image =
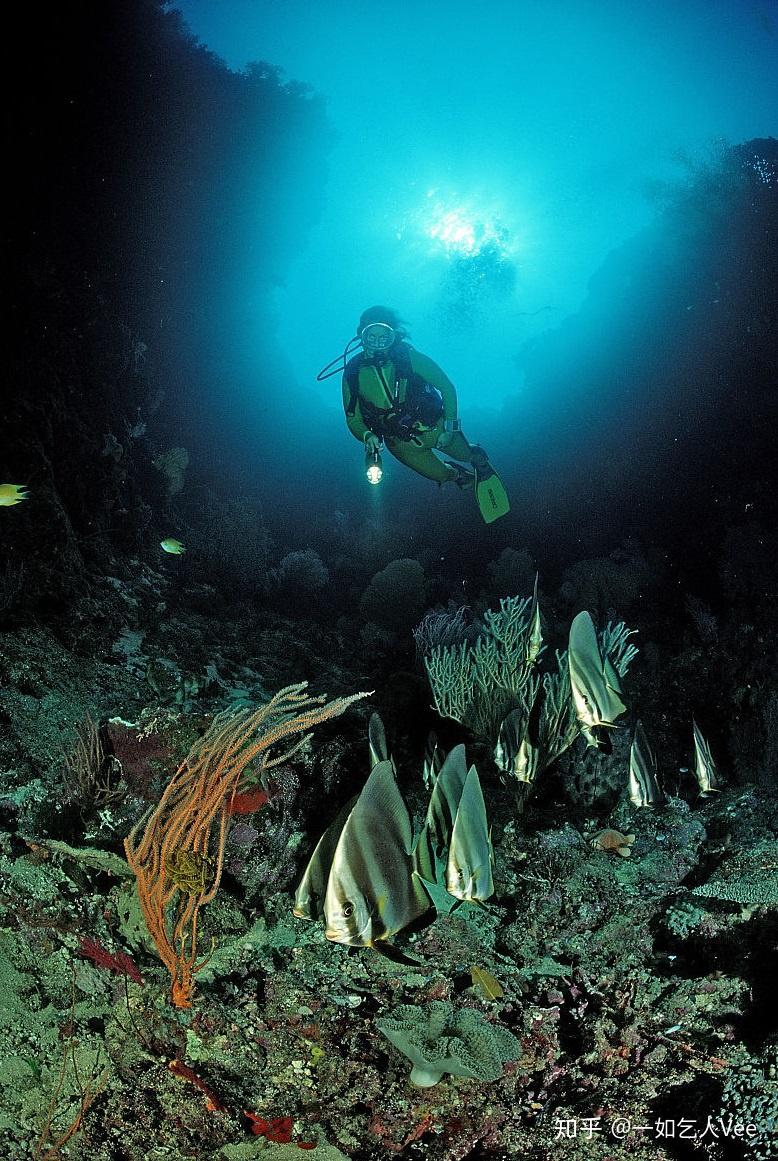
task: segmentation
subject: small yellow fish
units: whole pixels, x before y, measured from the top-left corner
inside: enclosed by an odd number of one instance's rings
[[[0,506],[13,506],[28,498],[29,494],[24,485],[12,484],[2,484],[0,487]]]
[[[473,964],[470,969],[473,986],[479,989],[483,997],[488,1000],[495,1000],[499,999],[504,995],[504,991],[498,980],[488,971]]]
[[[167,554],[180,555],[186,552],[186,548],[180,540],[173,538],[166,538],[160,542],[160,546]]]

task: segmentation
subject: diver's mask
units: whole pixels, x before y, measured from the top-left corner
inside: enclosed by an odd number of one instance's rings
[[[396,340],[395,330],[388,324],[381,322],[373,322],[363,327],[359,334],[363,349],[368,358],[384,358]]]

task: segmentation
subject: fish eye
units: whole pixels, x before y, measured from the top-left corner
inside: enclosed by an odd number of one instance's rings
[[[352,916],[354,912],[354,905],[350,901],[346,901],[343,906],[342,910],[342,914],[346,919]]]

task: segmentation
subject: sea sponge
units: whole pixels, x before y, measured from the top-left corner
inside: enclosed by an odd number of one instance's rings
[[[297,598],[312,595],[325,587],[329,582],[329,572],[318,553],[308,547],[302,550],[292,551],[284,556],[273,576],[279,587]]]
[[[456,1012],[451,1002],[433,1001],[423,1007],[403,1005],[388,1016],[376,1021],[376,1026],[412,1063],[411,1082],[418,1087],[429,1087],[436,1084],[446,1072],[454,1076],[471,1077],[484,1081],[495,1081],[502,1075],[504,1062],[518,1058],[520,1046],[516,1038],[507,1030],[489,1023],[479,1011],[467,1007]]]
[[[189,464],[189,453],[184,447],[173,447],[153,458],[152,463],[166,477],[166,488],[168,497],[172,498],[183,490],[186,470]]]
[[[419,620],[424,610],[427,586],[423,567],[417,560],[410,558],[400,558],[389,562],[384,569],[374,574],[360,601],[360,615],[363,621],[372,621],[383,627],[398,633],[410,632],[412,628]]]

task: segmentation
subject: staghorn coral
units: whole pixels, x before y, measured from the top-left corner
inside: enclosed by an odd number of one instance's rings
[[[390,1015],[376,1021],[376,1026],[412,1063],[411,1082],[418,1087],[430,1087],[438,1083],[445,1073],[463,1077],[472,1077],[485,1082],[497,1080],[502,1074],[504,1062],[519,1058],[520,1044],[506,1029],[490,1024],[480,1012],[467,1008],[456,1011],[449,1001],[432,1001],[423,1007],[403,1004]]]

